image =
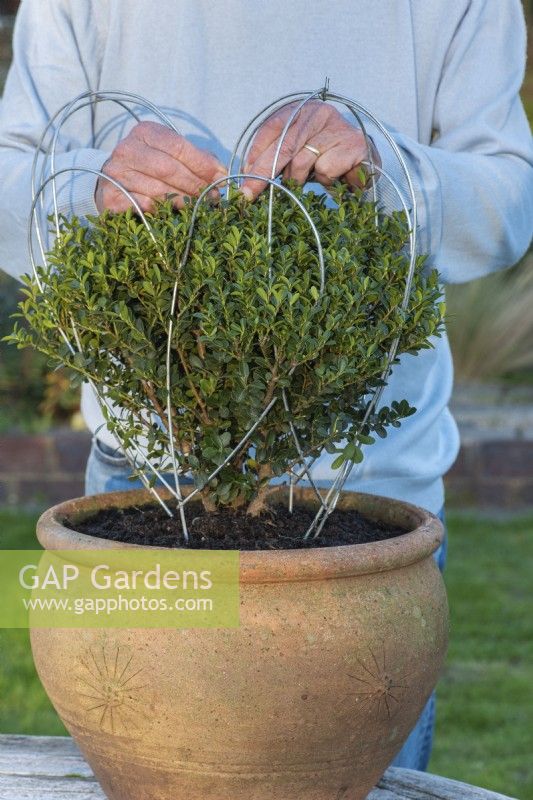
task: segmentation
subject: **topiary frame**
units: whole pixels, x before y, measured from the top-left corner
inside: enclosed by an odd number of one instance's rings
[[[252,119],[239,138],[230,159],[228,176],[212,183],[178,215],[168,201],[153,214],[145,214],[124,187],[98,170],[74,168],[110,179],[128,198],[134,211],[91,219],[91,226],[59,216],[55,179],[68,170],[55,170],[55,154],[62,125],[74,113],[95,102],[112,101],[139,118],[134,107],[146,109],[178,133],[169,117],[140,97],[122,92],[83,93],[57,113],[43,134],[39,149],[45,152],[37,183],[37,154],[32,182],[34,195],[28,238],[34,279],[28,280],[21,312],[32,325],[32,333],[17,327],[10,338],[20,346],[36,346],[57,362],[64,363],[93,386],[110,430],[115,434],[134,470],[171,516],[174,510],[154,489],[156,479],[169,489],[179,510],[184,538],[188,537],[185,507],[197,495],[212,512],[220,505],[245,506],[252,515],[263,511],[272,478],[289,473],[291,511],[294,485],[305,478],[314,490],[319,510],[306,535],[319,535],[355,465],[363,459],[363,448],[414,411],[405,400],[377,408],[391,370],[400,354],[428,347],[432,336],[439,334],[444,312],[437,275],[417,253],[417,202],[405,161],[387,129],[364,106],[324,89],[287,95],[273,102]],[[365,191],[351,192],[339,185],[333,193],[337,207],[328,207],[321,195],[276,183],[277,161],[285,134],[304,104],[316,99],[345,106],[368,138],[367,125],[376,127],[404,177],[405,187],[372,161],[367,164],[372,183]],[[234,189],[250,174],[234,171],[238,157],[243,164],[257,130],[270,114],[291,103],[291,110],[275,156],[268,189],[255,204],[248,204]],[[327,493],[317,489],[310,470],[323,447],[334,454],[338,475]],[[48,253],[40,213],[47,187],[52,190],[55,245]],[[401,210],[387,211],[379,197],[383,186],[392,187]],[[211,189],[226,186],[226,198],[214,209],[206,201]],[[179,482],[184,473],[193,473],[197,487],[185,497]],[[34,250],[33,229],[44,266],[38,268]]]

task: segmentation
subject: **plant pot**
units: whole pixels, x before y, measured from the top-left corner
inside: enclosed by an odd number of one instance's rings
[[[245,552],[241,554],[241,626],[236,629],[153,630],[35,629],[31,634],[33,652],[39,675],[58,713],[77,742],[111,800],[362,800],[382,775],[414,725],[437,680],[447,645],[447,604],[443,581],[431,555],[444,538],[440,520],[415,506],[381,497],[347,493],[341,502],[375,518],[405,527],[411,532],[395,538],[371,544],[305,550]],[[146,491],[95,496],[64,503],[44,513],[38,524],[38,539],[48,549],[106,549],[126,546],[84,535],[63,527],[63,518],[78,519],[104,507],[138,505],[151,499]],[[95,661],[101,676],[98,689],[105,702],[124,703],[125,719],[134,718],[135,724],[108,726],[89,707],[77,675],[88,653]],[[135,692],[116,692],[115,672],[106,666],[120,653],[128,653],[129,671],[145,677]],[[306,489],[297,492],[297,501],[312,499]]]

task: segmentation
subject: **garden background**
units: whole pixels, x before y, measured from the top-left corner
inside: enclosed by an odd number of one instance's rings
[[[450,599],[452,624],[450,651],[440,688],[436,744],[430,771],[527,800],[533,800],[533,599],[533,254],[531,250],[520,265],[506,272],[448,290],[448,326],[456,368],[456,388],[452,405],[461,429],[463,443],[460,458],[447,478],[450,545],[446,580]],[[90,440],[78,411],[78,394],[61,371],[50,372],[43,357],[26,350],[19,352],[0,343],[0,549],[35,547],[34,525],[39,512],[47,505],[82,493],[83,471]],[[26,631],[0,631],[0,733],[60,734],[65,732],[36,678]],[[0,88],[11,59],[11,35],[17,0],[0,0]],[[11,329],[10,315],[16,308],[18,293],[17,283],[0,272],[0,338]],[[533,122],[533,63],[532,58],[522,93],[528,114]],[[533,0],[523,0],[529,26],[533,26]]]

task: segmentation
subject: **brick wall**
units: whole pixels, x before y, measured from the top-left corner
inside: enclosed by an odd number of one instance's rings
[[[62,430],[38,435],[27,435],[17,434],[0,436],[0,505],[42,509],[67,499],[81,496],[84,492],[84,470],[90,447],[90,433]]]
[[[0,15],[10,16],[14,16],[16,13],[20,4],[20,0],[0,0]]]
[[[0,3],[0,89],[3,87],[9,66],[11,61],[12,49],[11,45],[14,17],[10,15],[5,15],[2,11],[2,6]]]
[[[90,446],[90,434],[83,432],[73,432],[67,430],[39,435],[0,435],[0,505],[43,508],[69,498],[83,495],[85,465]],[[11,60],[14,17],[19,4],[18,0],[0,0],[0,90],[3,85]]]
[[[37,435],[0,435],[0,505],[43,509],[54,504],[83,494],[85,466],[90,447],[90,436],[87,432],[58,431]],[[491,440],[464,444],[456,464],[446,478],[448,501],[451,506],[509,509],[533,509],[533,440]]]
[[[494,439],[463,444],[458,459],[446,479],[448,501],[453,506],[510,509],[515,510],[533,508],[533,440]]]

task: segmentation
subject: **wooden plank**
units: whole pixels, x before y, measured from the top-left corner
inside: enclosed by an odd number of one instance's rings
[[[388,790],[403,800],[513,800],[512,798],[477,787],[469,785],[453,780],[412,770],[396,768],[390,768],[378,784],[379,789]],[[366,800],[384,800],[383,796],[376,795],[375,799],[372,792]]]
[[[67,737],[0,736],[0,800],[107,800],[73,741]],[[403,769],[390,768],[366,800],[513,800],[502,795],[440,777]]]
[[[0,776],[0,799],[5,800],[106,800],[106,796],[95,781],[87,784],[74,779],[60,778],[56,779],[19,777]]]
[[[91,777],[94,781],[91,769],[85,762],[73,740],[69,737],[52,737],[0,736],[0,775],[18,774],[30,777],[36,775],[45,775],[49,777],[62,777],[66,775],[76,774],[86,779]]]
[[[73,741],[67,737],[46,737],[0,736],[0,800],[106,800],[105,796]]]

